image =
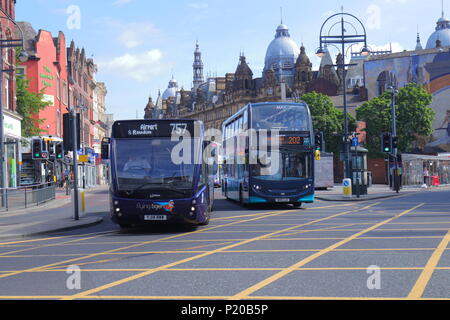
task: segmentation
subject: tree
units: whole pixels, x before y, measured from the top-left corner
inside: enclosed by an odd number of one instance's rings
[[[310,109],[313,120],[314,132],[322,131],[324,134],[326,152],[333,152],[336,154],[341,151],[342,143],[342,136],[336,136],[344,133],[344,116],[343,112],[335,107],[332,101],[328,96],[315,92],[311,92],[302,96],[302,100],[307,103]],[[354,131],[356,128],[356,123],[354,118],[348,113],[349,127],[349,131]]]
[[[428,137],[433,133],[432,123],[436,113],[430,107],[432,100],[432,95],[428,93],[422,85],[411,83],[400,89],[396,99],[396,115],[397,135],[399,139],[398,148],[400,152],[411,152],[413,147],[413,142],[422,137]],[[381,133],[392,131],[392,110],[391,103],[392,93],[386,90],[382,95],[367,102],[357,109],[357,119],[366,122],[367,142],[370,157],[385,157],[381,150]]]
[[[28,80],[21,76],[17,75],[16,78],[17,113],[18,113],[23,117],[22,124],[22,137],[30,137],[39,135],[43,132],[45,132],[45,130],[40,129],[38,125],[43,123],[46,119],[39,119],[34,117],[40,113],[38,112],[44,109],[48,106],[48,102],[43,101],[43,90],[38,94],[29,91],[29,80]],[[16,50],[16,54],[20,54],[20,50]]]

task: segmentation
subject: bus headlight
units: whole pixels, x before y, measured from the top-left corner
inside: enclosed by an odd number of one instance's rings
[[[196,205],[197,203],[198,202],[194,199],[192,202],[192,205]]]
[[[119,205],[119,201],[115,200],[117,201],[114,201],[114,205]]]
[[[191,212],[195,212],[196,208],[195,207],[191,207]]]
[[[120,212],[120,208],[116,208],[116,212]]]

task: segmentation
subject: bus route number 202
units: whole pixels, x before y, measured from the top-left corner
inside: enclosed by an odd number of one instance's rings
[[[244,305],[226,305],[225,311],[226,315],[264,315],[265,313],[268,309],[268,305],[248,305],[242,304]]]

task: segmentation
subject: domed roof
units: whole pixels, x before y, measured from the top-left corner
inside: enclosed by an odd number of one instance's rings
[[[168,88],[165,90],[162,96],[162,100],[166,100],[170,98],[175,98],[178,91],[178,85],[176,80],[172,78],[169,82]]]
[[[277,27],[275,38],[269,45],[266,53],[265,62],[265,70],[276,68],[280,68],[280,66],[286,66],[286,62],[287,63],[294,67],[296,60],[300,53],[300,50],[297,44],[290,37],[287,25],[282,24]]]
[[[436,31],[432,34],[428,40],[426,48],[429,49],[436,48],[436,41],[439,40],[441,41],[441,46],[450,46],[450,21],[444,17],[442,17],[438,20],[437,24]]]

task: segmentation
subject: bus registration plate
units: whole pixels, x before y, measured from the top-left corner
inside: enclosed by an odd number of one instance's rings
[[[290,202],[290,199],[288,198],[277,198],[276,197],[275,202],[280,203],[286,203]]]
[[[145,221],[167,221],[167,216],[165,215],[145,215],[144,218]]]

